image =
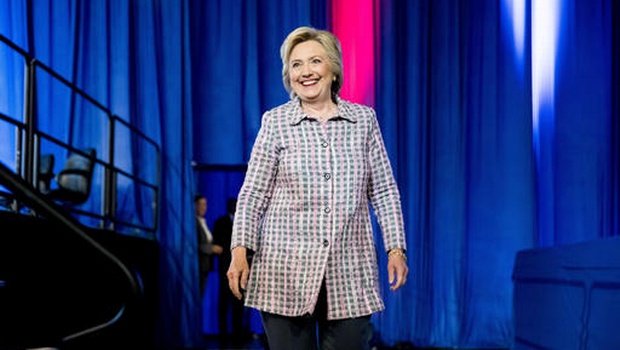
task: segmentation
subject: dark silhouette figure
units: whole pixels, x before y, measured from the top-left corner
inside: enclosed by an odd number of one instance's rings
[[[213,256],[222,253],[223,249],[221,245],[215,244],[210,230],[206,223],[205,217],[204,217],[207,211],[207,198],[199,194],[194,197],[196,214],[196,223],[198,247],[198,253],[200,297],[203,298],[206,288],[207,279],[209,272],[213,270],[214,260]],[[230,242],[229,243],[225,250],[230,254],[229,250]]]
[[[244,326],[244,301],[236,298],[232,293],[228,285],[228,280],[226,274],[231,261],[231,254],[230,249],[234,215],[236,207],[236,198],[231,198],[227,200],[227,213],[216,220],[213,227],[214,243],[224,248],[222,254],[218,256],[219,288],[218,317],[219,333],[221,338],[225,340],[242,341],[247,340],[249,333]],[[230,311],[230,328],[229,326],[228,317]]]

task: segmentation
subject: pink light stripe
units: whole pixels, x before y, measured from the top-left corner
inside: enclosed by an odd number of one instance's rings
[[[374,0],[331,0],[331,31],[340,39],[343,53],[344,75],[344,83],[340,94],[342,98],[354,102],[369,105],[374,107],[375,103],[375,37],[374,33],[375,23],[375,15]]]

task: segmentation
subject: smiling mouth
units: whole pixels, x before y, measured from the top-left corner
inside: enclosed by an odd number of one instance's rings
[[[300,85],[305,86],[310,86],[315,84],[318,83],[319,80],[318,79],[316,80],[301,81],[300,84]]]

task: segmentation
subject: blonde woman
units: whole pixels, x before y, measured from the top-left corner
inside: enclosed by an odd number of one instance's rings
[[[230,289],[237,298],[245,297],[245,305],[259,310],[270,350],[309,349],[368,349],[371,329],[370,318],[372,314],[384,309],[379,287],[377,250],[372,230],[369,203],[378,218],[388,259],[387,269],[391,290],[398,290],[406,281],[408,269],[405,253],[406,244],[399,192],[378,124],[375,112],[372,108],[342,100],[339,95],[343,80],[342,58],[339,40],[330,32],[309,27],[300,27],[290,33],[281,46],[283,85],[292,97],[289,101],[264,113],[260,130],[252,150],[244,183],[239,193],[231,243],[232,260],[227,273]],[[248,254],[253,254],[252,265],[248,264]]]

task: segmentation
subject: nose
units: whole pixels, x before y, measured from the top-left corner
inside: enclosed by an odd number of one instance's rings
[[[310,69],[308,64],[303,64],[301,67],[301,74],[304,76],[310,75],[312,73]]]

